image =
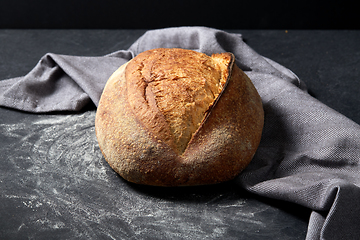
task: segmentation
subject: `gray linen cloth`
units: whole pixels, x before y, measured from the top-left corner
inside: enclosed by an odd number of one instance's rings
[[[148,31],[135,42],[130,48],[99,57],[88,57],[46,54],[27,76],[0,81],[0,105],[31,112],[68,111],[78,111],[91,101],[97,105],[107,79],[119,66],[145,50],[161,47],[174,47],[191,49],[208,54],[220,52],[232,52],[236,57],[236,63],[250,77],[262,98],[265,114],[265,124],[261,143],[253,160],[247,168],[236,180],[239,185],[249,191],[265,197],[293,202],[312,209],[306,239],[358,239],[360,235],[358,224],[360,217],[360,169],[359,165],[360,155],[360,126],[312,97],[307,93],[305,85],[288,69],[267,58],[260,55],[243,42],[241,35],[203,27],[181,27]]]

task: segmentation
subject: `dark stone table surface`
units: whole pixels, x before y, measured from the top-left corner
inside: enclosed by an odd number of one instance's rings
[[[100,152],[94,132],[95,107],[91,104],[81,112],[68,113],[33,114],[0,107],[0,239],[253,239],[305,239],[310,210],[294,204],[261,197],[248,193],[231,181],[219,185],[196,187],[172,188],[162,188],[134,185],[123,180],[108,166]],[[289,68],[305,82],[311,95],[356,122],[360,124],[360,31],[335,30],[228,30],[242,34],[245,42],[259,53]],[[30,71],[42,56],[48,52],[84,56],[97,56],[128,48],[146,30],[21,30],[1,29],[0,34],[0,80],[21,76]]]

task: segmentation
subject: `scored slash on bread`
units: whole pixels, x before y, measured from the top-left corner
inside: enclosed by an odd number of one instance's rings
[[[195,54],[191,51],[184,51],[181,49],[154,49],[141,54],[128,64],[126,71],[127,86],[129,103],[133,109],[134,113],[147,128],[173,148],[176,153],[181,154],[185,151],[186,147],[192,136],[199,127],[201,123],[210,107],[221,91],[225,83],[228,76],[228,65],[230,65],[231,57],[229,53],[219,54],[210,57],[204,54]]]

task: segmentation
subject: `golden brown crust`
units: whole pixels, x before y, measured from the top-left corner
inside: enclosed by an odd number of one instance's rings
[[[154,50],[146,52],[138,58],[137,57],[117,70],[108,81],[100,101],[95,120],[96,133],[101,150],[105,158],[113,169],[129,181],[141,184],[164,186],[199,185],[217,183],[232,179],[246,167],[254,155],[260,141],[263,124],[263,113],[261,100],[255,88],[248,77],[234,64],[234,57],[230,54],[213,55],[210,62],[214,65],[209,75],[223,74],[227,80],[224,87],[220,86],[218,91],[216,101],[205,110],[205,115],[201,119],[201,123],[197,130],[193,133],[183,152],[174,150],[176,143],[170,130],[169,123],[155,99],[151,88],[146,90],[151,78],[150,65],[154,70],[155,57]],[[169,72],[175,70],[171,67],[175,62],[166,66],[163,62],[157,71]],[[192,51],[179,49],[178,53],[184,51],[188,54],[199,55]],[[168,52],[167,48],[156,51]],[[222,77],[216,76],[218,82]],[[143,61],[144,57],[150,61]],[[181,60],[181,55],[176,57]],[[193,64],[198,69],[199,65]]]
[[[220,54],[213,58],[201,53],[177,48],[169,49],[160,48],[147,51],[140,54],[128,64],[125,71],[128,93],[128,100],[137,118],[150,131],[160,139],[166,142],[176,153],[181,154],[184,152],[193,134],[198,128],[204,117],[204,115],[219,94],[222,89],[222,84],[226,79],[231,58],[230,54],[226,53]]]

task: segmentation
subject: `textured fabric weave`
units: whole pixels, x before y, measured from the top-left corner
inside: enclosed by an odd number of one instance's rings
[[[175,47],[191,49],[209,54],[228,51],[234,53],[237,65],[250,77],[262,98],[265,114],[265,124],[261,143],[253,160],[247,168],[236,180],[239,186],[259,195],[292,202],[306,207],[312,210],[308,228],[307,239],[357,239],[360,234],[357,221],[360,215],[360,169],[359,165],[360,153],[360,126],[312,97],[306,91],[305,84],[290,70],[260,55],[243,42],[241,35],[203,27],[183,27],[148,31],[133,44],[130,48],[99,57],[68,56],[52,54],[45,55],[30,73],[23,77],[0,81],[0,105],[31,112],[68,111],[77,111],[91,101],[97,106],[103,88],[108,78],[119,66],[145,50],[161,47]]]

